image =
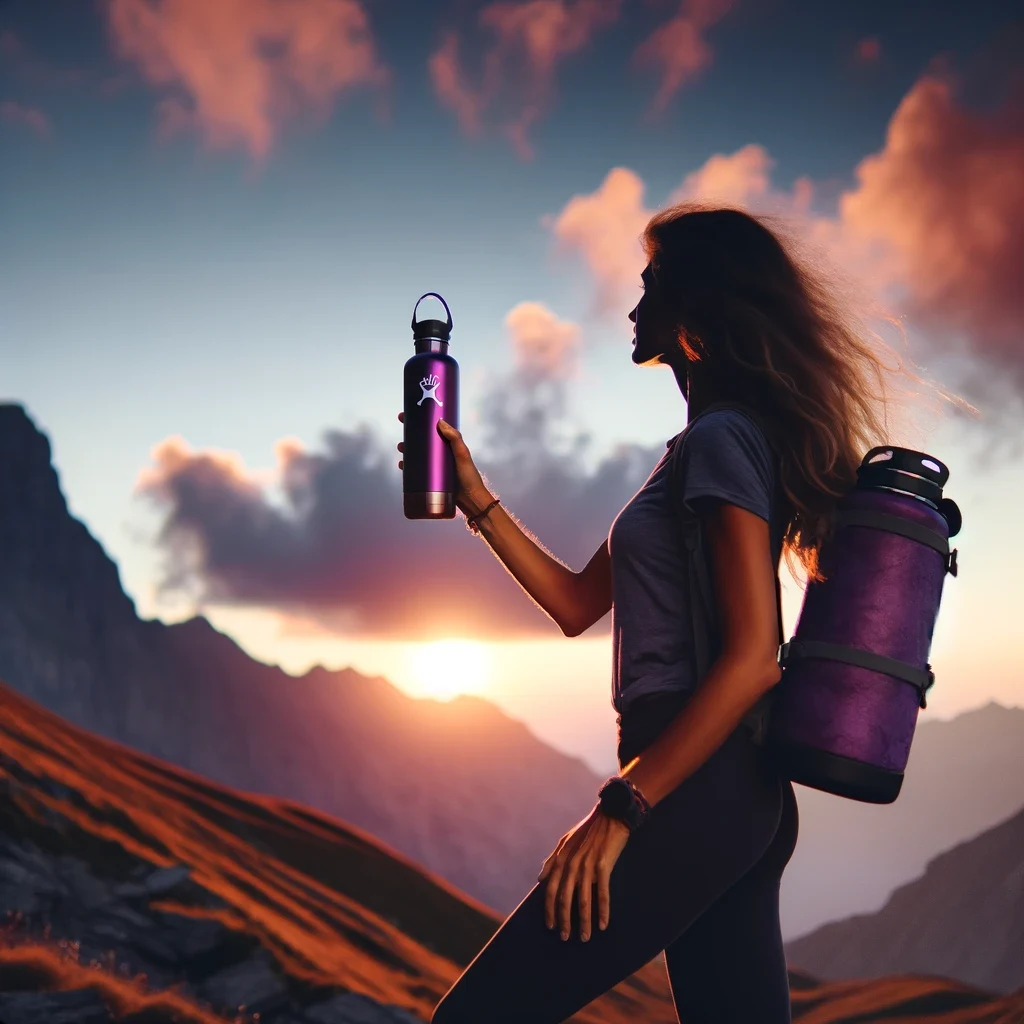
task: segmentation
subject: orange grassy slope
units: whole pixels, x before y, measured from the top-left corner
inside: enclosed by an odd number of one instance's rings
[[[119,851],[159,866],[188,865],[192,879],[231,908],[218,911],[234,928],[256,936],[289,976],[313,986],[335,986],[361,993],[377,1001],[406,1008],[426,1020],[438,1000],[501,922],[492,912],[364,832],[293,802],[234,791],[75,727],[7,687],[0,684],[0,779],[13,795],[16,814],[36,822],[36,842],[63,846],[108,872],[117,863]],[[577,1016],[580,1022],[672,1021],[670,999],[660,963],[654,962]],[[195,914],[197,909],[157,900],[152,908]]]
[[[156,913],[214,917],[266,950],[295,986],[352,991],[380,1003],[404,1008],[426,1022],[434,1005],[501,922],[490,910],[362,831],[290,801],[240,793],[77,728],[0,683],[0,827],[5,835],[20,834],[54,857],[67,850],[109,878],[142,861],[159,868],[184,864],[193,881],[216,902],[187,901],[171,893],[150,899],[149,910]],[[874,981],[822,984],[793,971],[794,1019],[809,1024],[898,1021],[902,1024],[1024,1024],[1024,994],[997,999],[969,987],[934,978],[896,977]],[[660,957],[572,1018],[579,1022],[671,1024],[675,1018]],[[20,955],[22,972],[35,970],[42,987],[82,987],[73,964],[60,969],[38,936],[25,935],[21,951],[6,945],[0,979]],[[144,998],[177,999],[174,993],[140,995],[126,980],[94,970],[96,981],[125,1012]],[[181,1020],[213,1020],[197,1010]]]

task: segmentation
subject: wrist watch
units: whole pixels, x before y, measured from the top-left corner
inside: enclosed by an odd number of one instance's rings
[[[599,792],[599,801],[601,809],[609,816],[624,821],[631,833],[645,821],[650,810],[650,806],[634,784],[629,780],[621,776],[612,776],[604,783]]]

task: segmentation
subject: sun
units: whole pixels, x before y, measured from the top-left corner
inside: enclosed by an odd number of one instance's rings
[[[491,675],[491,652],[488,645],[477,641],[457,639],[447,639],[413,647],[409,653],[409,675],[414,682],[417,695],[443,700],[449,700],[462,693],[478,692],[486,687]]]

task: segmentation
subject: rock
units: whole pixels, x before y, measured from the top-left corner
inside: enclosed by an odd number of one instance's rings
[[[137,899],[148,895],[147,889],[140,882],[122,882],[113,888],[113,892],[115,896],[124,899]]]
[[[178,951],[160,937],[150,932],[133,934],[131,940],[131,946],[140,953],[142,958],[170,967],[178,967],[181,958]]]
[[[167,893],[181,883],[190,878],[192,869],[186,864],[177,864],[159,868],[151,873],[143,882],[143,889],[150,895],[161,895]]]
[[[270,953],[261,948],[248,959],[225,968],[209,977],[198,986],[199,996],[221,1010],[232,1012],[244,1005],[246,1013],[265,1013],[288,1002],[288,993],[286,984],[277,968],[276,961]]]
[[[342,992],[327,1001],[305,1010],[305,1019],[311,1024],[423,1024],[423,1020],[403,1008],[380,1004],[365,996],[352,992]]]
[[[0,1020],[5,1024],[112,1024],[114,1017],[97,992],[91,989],[80,990],[37,992],[23,992],[0,994]]]
[[[216,920],[183,918],[176,927],[178,932],[177,943],[184,959],[190,960],[208,955],[223,944],[231,931],[221,922]]]
[[[35,891],[35,878],[32,873],[19,864],[9,861],[2,861],[0,865],[0,910],[9,913],[20,913],[27,916],[39,913],[41,906]]]
[[[117,919],[135,928],[152,929],[154,925],[152,919],[126,905],[115,903],[105,909],[106,916]]]
[[[112,890],[108,885],[96,878],[86,863],[74,857],[64,856],[59,861],[62,875],[77,907],[86,910],[99,908],[110,903],[113,895]]]

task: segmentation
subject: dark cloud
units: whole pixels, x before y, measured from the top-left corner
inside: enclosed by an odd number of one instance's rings
[[[330,630],[362,637],[428,638],[446,634],[497,637],[557,635],[557,626],[534,604],[480,538],[470,536],[460,513],[454,521],[409,521],[403,517],[397,445],[402,430],[396,420],[393,438],[380,439],[371,429],[325,432],[320,451],[307,451],[293,441],[278,444],[280,493],[269,491],[236,460],[228,456],[190,451],[181,439],[166,440],[154,453],[154,466],[142,475],[139,490],[167,512],[159,538],[167,556],[163,589],[191,594],[198,602],[261,606],[314,620]],[[527,363],[495,383],[481,403],[481,428],[466,436],[481,470],[506,507],[553,555],[579,571],[604,539],[615,515],[644,481],[664,448],[624,445],[601,460],[592,473],[581,468],[591,439],[566,427],[564,380],[540,375]]]

